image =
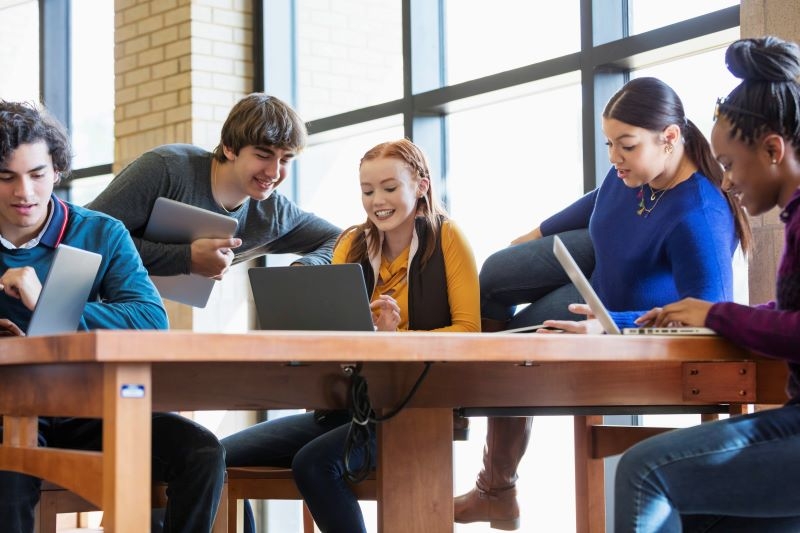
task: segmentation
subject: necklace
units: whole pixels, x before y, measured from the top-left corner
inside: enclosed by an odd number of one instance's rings
[[[671,188],[676,181],[678,176],[677,172],[674,178],[669,182],[665,188],[661,189],[653,189],[649,183],[641,185],[637,195],[639,202],[636,213],[644,218],[647,218],[651,212],[655,209],[663,195]],[[648,207],[646,206],[645,201],[644,188],[646,184],[650,193],[650,201],[653,204]]]
[[[214,189],[218,189],[217,184],[217,171],[219,164],[215,159],[212,159],[212,165],[211,188],[212,196],[215,202],[225,213],[230,214],[230,212],[224,205],[217,197],[217,193],[219,192]]]

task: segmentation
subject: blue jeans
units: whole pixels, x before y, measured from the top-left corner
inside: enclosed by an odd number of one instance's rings
[[[669,432],[643,441],[628,450],[622,457],[617,468],[615,492],[615,533],[720,532],[797,533],[800,529],[800,416],[800,405],[791,405]]]
[[[292,468],[295,481],[318,527],[325,533],[351,533],[366,532],[360,506],[344,479],[344,447],[351,417],[346,411],[331,411],[321,419],[312,412],[288,416],[258,424],[225,438],[221,441],[226,450],[226,459],[228,466],[275,466]],[[245,533],[254,533],[255,529],[251,511],[246,504]],[[362,450],[357,450],[350,455],[351,468],[358,468],[363,462]],[[375,454],[374,431],[370,444],[373,459]]]
[[[499,250],[486,259],[480,271],[481,317],[501,321],[510,321],[508,329],[538,324],[547,319],[580,320],[584,317],[570,313],[566,307],[571,303],[582,303],[583,299],[573,285],[553,253],[553,236],[548,236]],[[589,278],[594,268],[594,252],[587,228],[560,233],[560,237],[584,273]],[[517,306],[522,304],[529,305],[515,314]]]
[[[164,522],[164,531],[168,533],[207,533],[211,530],[224,483],[224,450],[215,436],[205,428],[179,415],[168,413],[155,413],[152,420],[152,479],[167,483],[168,502]],[[40,479],[19,473],[4,471],[0,473],[0,522],[3,533],[30,533],[34,531],[34,509],[38,501],[41,484]],[[39,446],[98,451],[102,445],[102,421],[95,419],[59,418],[39,418]]]

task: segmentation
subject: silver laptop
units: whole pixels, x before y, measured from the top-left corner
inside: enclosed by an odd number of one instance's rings
[[[264,267],[252,267],[248,271],[258,319],[258,327],[263,330],[312,330],[335,331],[374,331],[368,296],[360,264],[337,264],[332,265]]]
[[[236,219],[204,209],[160,196],[155,202],[144,233],[143,238],[150,241],[171,244],[189,243],[199,238],[228,238],[235,234],[238,224]],[[184,274],[171,276],[150,276],[161,297],[196,307],[205,307],[215,284],[215,280],[195,274]]]
[[[625,328],[621,331],[613,320],[608,311],[597,295],[593,288],[578,266],[566,247],[558,236],[554,236],[553,249],[554,254],[577,289],[604,329],[607,334],[633,334],[644,335],[648,334],[665,335],[717,335],[712,329],[703,327],[655,327]]]
[[[27,336],[49,335],[76,331],[96,277],[102,258],[101,254],[61,244],[55,250],[53,262],[43,284],[39,298],[35,306],[26,332]]]

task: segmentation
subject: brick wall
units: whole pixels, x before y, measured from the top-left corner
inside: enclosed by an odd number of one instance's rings
[[[749,260],[749,282],[750,302],[754,304],[765,302],[774,299],[777,266],[783,246],[783,226],[778,217],[779,209],[775,209],[761,216],[751,218],[755,244],[755,250]],[[795,0],[741,0],[741,37],[756,37],[768,34],[800,42],[800,4]]]
[[[253,89],[252,39],[252,0],[115,0],[115,172],[150,148],[167,143],[191,143],[210,150],[217,146],[221,126],[233,104]],[[198,331],[243,330],[249,326],[248,293],[243,268],[235,268],[215,290],[206,309],[197,309],[167,301],[171,327]]]
[[[115,133],[115,172],[147,149],[161,144],[186,141],[210,149],[217,145],[221,125],[232,105],[240,98],[252,90],[252,13],[250,0],[115,0],[115,80],[116,88]]]

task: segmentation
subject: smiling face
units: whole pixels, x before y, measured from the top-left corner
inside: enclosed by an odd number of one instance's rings
[[[604,119],[602,121],[602,129],[605,136],[609,159],[617,171],[617,175],[627,186],[632,188],[656,181],[652,186],[659,186],[658,180],[664,176],[667,160],[670,156],[665,149],[667,140],[662,135],[639,127],[635,127],[615,119]]]
[[[225,156],[232,165],[233,185],[238,188],[242,196],[248,196],[254,200],[259,201],[267,199],[287,177],[289,173],[289,166],[296,155],[295,151],[282,149],[272,146],[246,146],[236,154],[230,148],[224,148]]]
[[[379,158],[363,161],[360,167],[360,181],[362,193],[362,203],[370,221],[380,230],[388,234],[407,235],[410,243],[419,196],[427,190],[426,180],[419,180],[401,159],[380,157]]]
[[[17,246],[21,245],[33,238],[40,232],[47,218],[50,199],[57,177],[47,143],[43,141],[30,144],[20,144],[0,167],[0,234]]]
[[[733,194],[751,216],[762,214],[777,205],[784,205],[789,197],[785,198],[784,183],[778,165],[771,163],[775,157],[764,139],[758,140],[752,146],[743,142],[737,137],[731,138],[732,125],[724,116],[720,116],[713,127],[710,139],[714,156],[723,168],[723,189]],[[790,197],[793,187],[789,191]]]

